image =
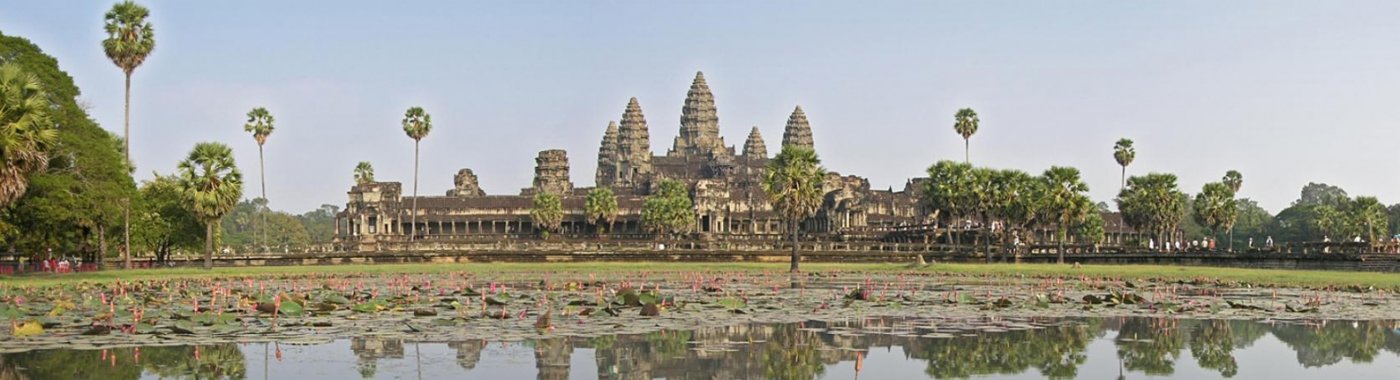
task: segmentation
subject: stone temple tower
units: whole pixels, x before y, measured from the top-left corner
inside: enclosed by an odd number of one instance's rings
[[[632,186],[644,183],[653,171],[651,162],[652,156],[650,145],[648,126],[637,99],[633,97],[629,101],[622,118],[619,128],[617,178],[615,185],[622,186]]]
[[[746,159],[755,160],[768,158],[768,154],[766,150],[766,145],[761,135],[757,126],[752,128],[752,129],[743,147],[743,155]]]
[[[811,129],[806,116],[800,105],[798,105],[788,119],[783,135],[782,146],[794,145],[812,149],[814,149],[814,143]]]
[[[702,72],[697,72],[685,99],[680,120],[680,130],[671,149],[666,155],[671,156],[705,156],[711,153],[720,154],[725,153],[725,145],[723,139],[719,134],[719,128],[714,98]]]
[[[598,153],[598,163],[595,178],[595,185],[599,187],[605,187],[612,186],[618,177],[619,145],[619,132],[617,123],[614,121],[610,121],[604,134]]]
[[[569,166],[566,152],[564,150],[554,149],[539,152],[536,161],[535,176],[533,184],[534,191],[538,193],[550,193],[561,196],[571,194],[573,187],[569,177]]]

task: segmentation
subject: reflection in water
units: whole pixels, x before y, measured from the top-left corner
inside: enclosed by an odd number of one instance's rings
[[[246,377],[246,360],[243,352],[235,343],[198,346],[176,346],[87,350],[52,350],[0,355],[0,379],[92,379],[96,378],[113,379],[137,379],[143,374],[166,379],[242,379]]]
[[[392,336],[361,336],[348,341],[352,357],[344,355],[344,345],[306,346],[302,355],[315,358],[343,357],[344,370],[352,369],[362,377],[432,378],[423,374],[424,366],[433,367],[432,352],[442,349],[444,364],[456,375],[484,370],[507,371],[512,379],[533,373],[538,379],[567,379],[583,362],[574,360],[579,348],[591,353],[599,379],[706,378],[760,378],[783,379],[850,378],[851,372],[832,373],[833,364],[863,362],[872,351],[903,352],[903,361],[921,365],[926,376],[938,378],[962,378],[1033,373],[1042,377],[1065,379],[1079,377],[1094,344],[1113,346],[1099,362],[1111,362],[1128,377],[1137,374],[1172,376],[1187,363],[1225,378],[1240,375],[1242,362],[1235,354],[1272,334],[1271,345],[1293,352],[1299,365],[1309,368],[1370,363],[1384,352],[1400,356],[1400,332],[1394,322],[1263,322],[1239,320],[1193,320],[1160,318],[921,320],[872,318],[854,321],[740,325],[721,328],[585,338],[556,336],[525,343],[524,360],[505,364],[508,368],[483,367],[482,355],[489,342],[416,343]],[[263,344],[191,346],[90,350],[52,350],[0,355],[0,379],[85,379],[89,378],[134,379],[144,376],[160,378],[237,379],[247,378],[245,351],[261,358]],[[293,358],[277,365],[308,367],[304,377],[315,379],[316,365]],[[382,367],[393,374],[380,373],[380,362],[387,359],[407,364]],[[405,343],[414,343],[414,356],[405,356]],[[1281,360],[1285,354],[1256,360]],[[862,365],[852,365],[859,377]],[[533,369],[527,364],[533,351]],[[509,355],[491,350],[490,355]]]

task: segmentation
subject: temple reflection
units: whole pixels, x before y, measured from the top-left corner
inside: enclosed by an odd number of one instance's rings
[[[870,352],[903,352],[904,360],[921,362],[924,374],[937,379],[1023,374],[1060,379],[1077,378],[1088,357],[1088,348],[1097,341],[1112,345],[1121,374],[1173,375],[1184,361],[1227,378],[1241,375],[1241,366],[1235,354],[1269,335],[1278,341],[1270,344],[1292,351],[1302,367],[1324,367],[1344,363],[1369,363],[1384,351],[1400,356],[1400,323],[1383,321],[1296,321],[1198,320],[1133,317],[1066,319],[1041,318],[968,320],[873,318],[844,321],[739,325],[690,331],[662,331],[644,334],[591,337],[552,336],[539,340],[502,345],[524,350],[513,352],[527,363],[532,355],[538,379],[568,379],[575,354],[591,354],[599,379],[710,378],[817,379],[840,363],[851,363],[858,377]],[[106,379],[167,378],[247,378],[248,358],[236,343],[211,345],[80,350],[52,350],[0,355],[0,379],[85,379],[99,373]],[[420,349],[441,351],[450,370],[469,372],[482,370],[483,350],[493,343],[482,340],[445,343],[417,343],[395,336],[365,336],[349,339],[351,355],[345,359],[364,378],[384,377],[379,371],[380,360],[400,360],[410,364],[394,366],[399,378],[423,370],[420,354],[404,355],[409,342]],[[243,346],[261,358],[260,344]]]

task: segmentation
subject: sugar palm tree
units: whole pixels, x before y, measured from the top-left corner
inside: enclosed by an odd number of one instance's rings
[[[790,272],[797,272],[799,268],[800,255],[798,250],[797,237],[800,223],[815,214],[821,204],[823,196],[821,186],[826,176],[826,171],[821,165],[819,157],[813,149],[799,146],[788,145],[769,163],[762,185],[774,210],[785,220],[791,234],[792,244]]]
[[[1222,182],[1228,186],[1233,194],[1237,194],[1241,189],[1243,181],[1242,174],[1235,170],[1229,170],[1222,179]]]
[[[551,233],[557,233],[560,229],[563,217],[561,198],[554,194],[545,192],[540,192],[535,195],[532,201],[532,208],[529,214],[534,226],[542,238],[547,239]]]
[[[362,161],[358,163],[353,172],[353,177],[356,184],[361,185],[374,182],[374,170],[372,164],[367,161]]]
[[[1079,171],[1075,168],[1053,166],[1044,172],[1042,176],[1045,186],[1045,204],[1051,220],[1056,224],[1056,230],[1058,246],[1058,263],[1064,263],[1064,251],[1063,244],[1069,228],[1082,221],[1095,209],[1092,200],[1085,195],[1089,187],[1081,180]]]
[[[979,125],[979,120],[978,116],[974,110],[970,108],[961,108],[955,115],[955,120],[954,129],[965,141],[965,162],[970,163],[970,137],[978,131]]]
[[[0,67],[0,208],[4,208],[19,199],[26,191],[30,174],[44,170],[48,165],[47,152],[58,136],[49,113],[51,103],[38,78],[34,75],[24,72],[17,64],[6,64]]]
[[[124,72],[125,80],[124,124],[123,145],[124,157],[129,168],[134,168],[130,156],[130,98],[131,78],[135,69],[140,66],[151,53],[155,46],[154,32],[151,23],[147,20],[150,10],[129,0],[116,4],[104,15],[106,37],[102,43],[105,55]],[[125,268],[130,268],[130,202],[129,197],[124,203],[123,217],[124,221],[123,252]]]
[[[1243,179],[1241,173],[1235,170],[1229,170],[1222,179],[1222,182],[1230,188],[1230,196],[1232,199],[1237,198],[1238,193],[1242,187]],[[1233,252],[1233,228],[1234,222],[1232,219],[1231,222],[1227,228],[1229,243],[1229,250]]]
[[[262,107],[257,107],[248,112],[247,116],[249,120],[245,123],[244,130],[253,134],[253,136],[258,145],[261,193],[262,200],[266,201],[265,170],[263,148],[265,143],[274,130],[274,118],[266,108]],[[262,231],[262,240],[261,244],[265,251],[267,248],[266,213],[262,213],[261,222],[258,229]]]
[[[1132,163],[1135,157],[1135,151],[1132,139],[1121,138],[1115,143],[1113,156],[1121,168],[1120,181],[1120,192],[1126,185],[1126,167]]]
[[[604,187],[599,187],[589,192],[585,200],[585,210],[589,223],[600,225],[606,223],[608,226],[607,230],[611,232],[612,224],[618,215],[618,207],[617,200],[611,189]]]
[[[411,212],[410,239],[414,238],[417,232],[416,215],[418,212],[417,203],[419,156],[419,144],[423,138],[429,134],[432,128],[431,117],[423,108],[415,106],[408,109],[402,121],[402,127],[407,136],[414,140],[415,148],[413,199]]]
[[[241,198],[243,184],[241,174],[235,164],[233,154],[230,148],[224,144],[212,142],[204,142],[196,145],[185,160],[179,163],[177,170],[180,188],[188,209],[206,225],[205,260],[204,266],[207,270],[212,268],[214,229],[220,222],[221,218],[231,212]]]

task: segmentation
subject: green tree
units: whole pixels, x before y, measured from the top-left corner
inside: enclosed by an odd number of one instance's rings
[[[407,136],[414,140],[415,149],[413,199],[411,213],[411,220],[410,239],[416,238],[418,229],[416,222],[416,217],[418,212],[417,203],[419,155],[419,147],[421,140],[431,132],[432,128],[431,116],[422,108],[415,106],[407,110],[401,124],[403,129]]]
[[[0,66],[0,161],[0,195],[0,208],[11,205],[25,193],[31,175],[46,170],[49,162],[48,152],[57,139],[57,132],[49,112],[53,106],[38,77],[23,70],[18,64],[7,63]]]
[[[611,189],[604,187],[599,187],[589,192],[585,200],[585,210],[589,223],[599,227],[604,224],[608,225],[608,231],[611,231],[611,227],[617,216],[618,212],[618,206],[617,199]]]
[[[274,131],[274,117],[265,107],[257,107],[248,112],[247,117],[248,119],[244,126],[244,131],[252,134],[258,146],[261,195],[262,199],[267,200],[265,180],[264,146],[268,138]],[[266,215],[261,220],[263,226],[261,246],[265,251],[267,248]]]
[[[45,148],[47,169],[32,173],[22,197],[7,212],[0,212],[0,241],[9,241],[17,247],[34,251],[44,250],[93,252],[88,248],[92,239],[96,238],[98,247],[91,260],[100,261],[106,251],[106,230],[119,227],[118,216],[122,214],[125,200],[133,197],[134,185],[120,151],[121,141],[97,125],[77,102],[80,92],[69,75],[59,68],[57,61],[24,38],[0,35],[0,65],[18,65],[24,73],[37,78],[51,105],[45,110],[56,131],[56,139]],[[8,114],[19,109],[8,109],[0,113]],[[10,180],[0,181],[12,185]]]
[[[1004,170],[998,173],[997,178],[994,182],[998,188],[995,192],[1004,199],[997,202],[993,214],[1005,221],[1012,233],[1019,234],[1030,230],[1042,219],[1045,200],[1045,184],[1037,178],[1019,170]]]
[[[1165,249],[1171,232],[1175,231],[1185,217],[1188,205],[1187,196],[1177,189],[1177,176],[1170,174],[1151,173],[1144,176],[1129,177],[1126,187],[1120,193],[1116,202],[1126,224],[1135,229],[1155,237],[1160,246]]]
[[[1237,220],[1239,208],[1234,197],[1234,192],[1231,185],[1225,182],[1212,182],[1203,185],[1201,192],[1196,195],[1192,208],[1195,221],[1210,231],[1209,235],[1213,238],[1219,235],[1222,231],[1231,229]]]
[[[242,195],[242,176],[235,164],[232,150],[227,146],[220,143],[204,142],[196,145],[185,160],[179,163],[178,168],[179,183],[185,199],[186,205],[196,217],[206,225],[204,268],[213,269],[214,231],[221,218],[232,210]]]
[[[155,46],[154,32],[151,23],[147,20],[150,10],[129,0],[116,4],[104,15],[106,39],[102,41],[103,52],[123,72],[125,79],[123,152],[125,156],[125,163],[128,168],[135,168],[130,158],[130,91],[132,74],[145,60],[152,53]],[[124,235],[123,239],[124,263],[125,267],[130,268],[130,202],[129,197],[123,204]]]
[[[979,125],[979,118],[976,112],[970,108],[961,108],[955,115],[955,122],[954,126],[955,132],[959,134],[965,141],[965,163],[970,163],[970,137],[978,131]]]
[[[1125,138],[1121,138],[1115,143],[1113,155],[1115,160],[1120,166],[1121,170],[1120,177],[1120,192],[1126,185],[1126,167],[1130,165],[1135,159],[1135,151],[1133,140]]]
[[[976,185],[976,177],[973,167],[967,163],[958,163],[947,159],[936,163],[927,169],[928,179],[923,190],[923,202],[936,211],[937,215],[946,220],[951,231],[951,240],[955,252],[958,250],[959,241],[958,226],[969,211],[975,207],[976,199],[976,193],[969,190]]]
[[[308,234],[311,243],[329,243],[334,239],[336,216],[340,211],[339,206],[328,204],[323,204],[318,209],[310,211],[299,216],[298,217]]]
[[[791,262],[790,271],[796,273],[799,268],[800,254],[798,248],[798,231],[801,223],[815,214],[823,201],[822,185],[827,173],[814,149],[797,146],[784,146],[781,152],[770,161],[761,185],[774,211],[785,221],[788,226],[792,241]]]
[[[1386,208],[1377,198],[1368,196],[1357,196],[1350,204],[1350,216],[1355,227],[1359,233],[1352,236],[1364,236],[1368,241],[1373,243],[1385,237],[1389,228],[1389,221]]]
[[[1094,245],[1097,250],[1097,245],[1102,242],[1105,236],[1105,231],[1104,222],[1101,214],[1095,210],[1089,212],[1085,218],[1071,227],[1071,231],[1076,239],[1081,242]]]
[[[1274,216],[1257,204],[1257,202],[1247,198],[1241,198],[1236,201],[1239,210],[1237,220],[1233,230],[1247,237],[1257,239],[1262,243],[1266,237],[1272,236],[1272,231],[1275,227]]]
[[[361,185],[374,182],[374,170],[372,164],[367,161],[362,161],[358,163],[353,172],[353,177],[356,184]]]
[[[1064,263],[1064,250],[1063,245],[1066,235],[1071,227],[1083,221],[1089,214],[1093,213],[1094,205],[1092,201],[1085,193],[1089,190],[1087,185],[1081,180],[1079,172],[1076,168],[1052,166],[1043,173],[1041,177],[1045,185],[1045,210],[1051,216],[1047,219],[1055,223],[1058,247],[1058,262]]]
[[[138,249],[152,251],[158,261],[165,262],[174,250],[197,250],[203,233],[201,223],[185,206],[182,190],[177,179],[172,176],[162,176],[157,174],[154,178],[143,183],[140,189],[140,201],[133,223],[136,227],[133,231],[133,239]]]
[[[644,200],[641,216],[643,227],[659,236],[668,236],[673,237],[689,231],[695,226],[696,218],[693,203],[684,184],[673,180],[662,180],[659,185],[657,192]]]
[[[545,192],[540,192],[535,195],[533,199],[533,206],[530,212],[530,216],[534,226],[544,238],[548,238],[549,234],[557,232],[561,225],[563,217],[561,199],[556,195]]]
[[[240,201],[220,222],[220,230],[216,232],[223,245],[234,247],[241,251],[257,249],[280,248],[284,251],[301,250],[311,244],[312,239],[307,227],[302,218],[288,213],[269,210],[261,198]],[[262,228],[254,228],[258,223],[264,223]],[[321,227],[334,229],[332,224]]]

